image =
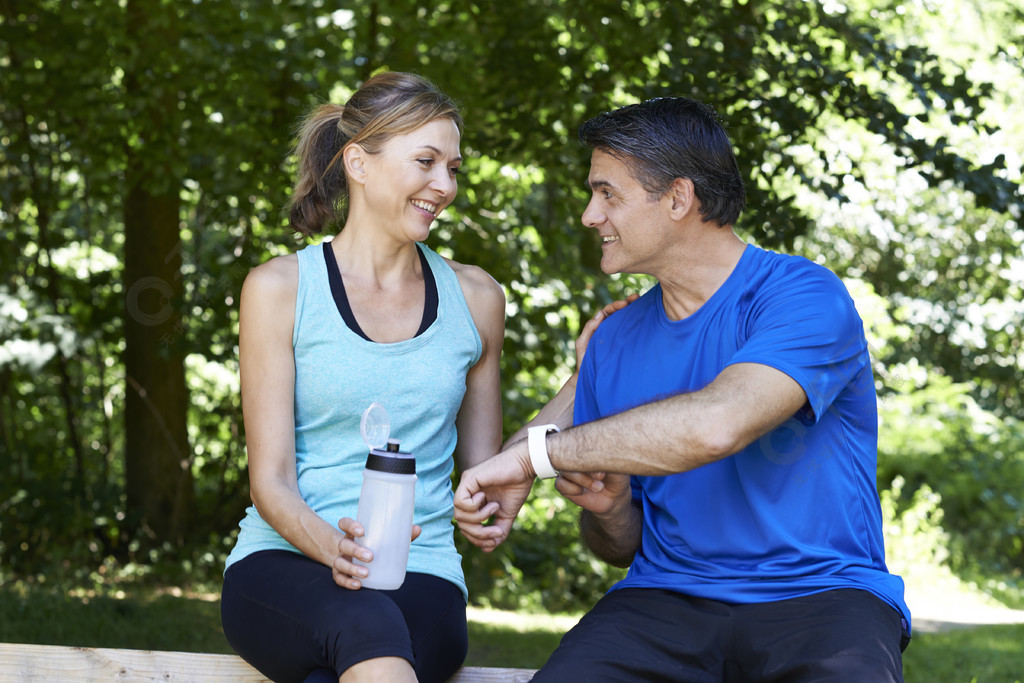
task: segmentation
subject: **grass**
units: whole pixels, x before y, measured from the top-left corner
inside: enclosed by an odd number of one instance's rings
[[[220,626],[219,601],[206,596],[183,595],[149,589],[128,595],[121,593],[114,595],[82,595],[77,592],[59,592],[47,588],[20,584],[5,585],[0,595],[0,641],[75,646],[231,653]]]
[[[469,651],[466,664],[470,666],[508,667],[536,669],[541,667],[557,646],[562,635],[576,623],[579,616],[526,614],[470,607],[468,611],[469,627]]]
[[[907,683],[944,682],[955,683],[1021,683],[1024,679],[1024,625],[1012,625],[982,626],[939,633],[916,634],[904,655],[904,675]]]
[[[0,585],[0,641],[9,642],[223,653],[231,652],[220,628],[219,605],[215,595],[192,594],[148,588],[105,595],[88,594],[84,591],[61,591],[48,587],[17,582]],[[1024,683],[1024,625],[981,626],[941,633],[918,633],[905,654],[904,668],[906,683]],[[534,615],[470,608],[470,651],[466,664],[476,666],[539,668],[557,645],[562,633],[577,621],[575,616]]]

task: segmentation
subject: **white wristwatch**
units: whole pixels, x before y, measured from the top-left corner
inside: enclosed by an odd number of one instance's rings
[[[551,464],[546,445],[546,437],[548,433],[561,431],[553,424],[548,424],[528,428],[528,449],[532,466],[538,478],[545,479],[557,477],[558,473]]]

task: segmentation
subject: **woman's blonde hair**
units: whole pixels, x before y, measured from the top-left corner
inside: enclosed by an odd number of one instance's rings
[[[407,133],[438,118],[450,118],[462,133],[463,121],[455,102],[430,81],[418,75],[399,72],[383,72],[367,80],[344,106],[328,103],[319,105],[301,122],[295,152],[299,160],[298,176],[289,204],[290,227],[304,235],[319,234],[338,217],[340,206],[349,194],[341,157],[344,150],[349,144],[358,144],[371,154],[376,154],[391,137]]]

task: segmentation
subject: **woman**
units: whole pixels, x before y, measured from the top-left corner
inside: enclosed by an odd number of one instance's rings
[[[343,107],[327,104],[316,109],[304,122],[297,147],[300,169],[290,208],[291,227],[307,236],[321,233],[335,221],[338,204],[347,201],[347,217],[335,239],[259,265],[246,278],[240,301],[240,370],[252,499],[226,567],[221,616],[228,641],[241,656],[273,680],[444,681],[459,668],[467,653],[466,588],[452,533],[452,455],[464,470],[499,451],[501,436],[499,364],[504,328],[504,293],[483,270],[444,259],[422,244],[434,219],[456,197],[462,120],[454,103],[430,82],[411,74],[383,73],[368,80]],[[374,400],[389,412],[392,436],[417,459],[415,525],[405,584],[395,591],[359,590],[368,570],[352,561],[373,557],[355,541],[364,531],[354,520],[367,449],[360,436],[360,416]]]

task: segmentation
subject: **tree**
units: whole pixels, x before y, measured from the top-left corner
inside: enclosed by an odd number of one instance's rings
[[[14,3],[0,0],[0,222],[13,239],[0,241],[0,446],[3,450],[0,507],[8,517],[0,554],[19,547],[18,562],[31,563],[58,534],[67,545],[94,543],[102,552],[133,550],[134,521],[145,517],[157,538],[230,530],[246,498],[244,446],[235,376],[236,299],[248,268],[297,245],[280,217],[290,184],[291,127],[313,103],[348,93],[377,68],[413,70],[435,79],[461,103],[468,125],[463,141],[466,175],[458,199],[432,232],[430,245],[460,260],[479,264],[505,285],[509,303],[503,373],[507,430],[520,426],[567,374],[580,317],[644,280],[604,277],[599,270],[599,243],[580,228],[588,154],[574,139],[579,121],[604,109],[658,95],[691,95],[715,105],[734,138],[750,201],[738,229],[761,244],[827,259],[841,274],[868,279],[900,315],[911,298],[969,311],[957,283],[967,276],[1007,300],[1020,294],[1011,276],[985,268],[985,260],[1019,242],[1021,207],[1019,156],[983,157],[956,135],[997,136],[999,123],[985,110],[1002,92],[913,40],[906,9],[878,0],[842,5],[826,2],[620,2],[616,0],[525,0],[519,3],[441,2],[430,10],[394,0],[363,0],[334,11],[318,0],[177,3],[155,0]],[[1020,332],[994,330],[977,346],[926,320],[885,360],[894,366],[916,353],[974,388],[980,403],[1003,414],[1019,413]],[[913,210],[896,202],[883,210],[900,249],[890,249],[847,217],[889,181],[874,162],[883,149],[888,166],[915,180]],[[906,222],[907,215],[930,212],[948,197],[963,198],[974,228],[956,224],[937,242],[927,222]],[[578,552],[561,541],[555,555],[534,552],[526,540],[478,563],[557,563]],[[526,515],[564,530],[573,513],[542,500]],[[914,286],[923,254],[936,252],[942,288]],[[991,57],[1019,74],[1020,35]],[[972,252],[965,264],[953,250]],[[74,525],[56,523],[68,511]]]
[[[136,514],[154,537],[179,540],[187,528],[194,500],[191,455],[186,426],[187,396],[185,378],[185,346],[181,333],[184,298],[180,230],[182,170],[180,140],[183,118],[178,106],[180,85],[176,65],[183,63],[179,19],[173,5],[143,0],[128,0],[125,11],[128,35],[147,38],[128,44],[124,83],[124,102],[135,114],[125,125],[124,266],[125,314],[125,462],[127,510]]]

